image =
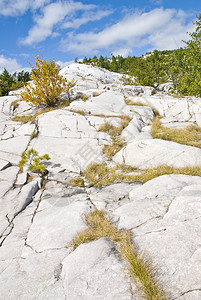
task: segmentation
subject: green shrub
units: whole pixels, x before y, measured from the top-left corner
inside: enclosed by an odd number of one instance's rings
[[[32,148],[32,149],[22,153],[21,158],[21,159],[18,165],[21,171],[23,170],[23,166],[27,163],[29,164],[29,170],[37,173],[41,173],[43,176],[47,171],[45,166],[42,162],[42,161],[47,160],[51,159],[50,158],[48,154],[42,155],[44,156],[39,156],[37,151]]]
[[[26,87],[21,93],[21,99],[28,102],[31,102],[37,106],[44,102],[48,106],[54,106],[59,103],[59,97],[63,91],[64,92],[69,93],[69,89],[73,86],[73,82],[67,82],[66,78],[65,78],[59,74],[59,66],[57,66],[54,60],[50,61],[49,63],[43,59],[42,55],[36,57],[35,68],[31,65],[32,70],[31,79],[33,83],[26,86]]]

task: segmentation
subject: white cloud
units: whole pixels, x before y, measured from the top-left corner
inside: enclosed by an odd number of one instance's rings
[[[156,5],[160,5],[165,1],[163,0],[150,0],[151,3]]]
[[[15,16],[22,15],[29,9],[37,9],[42,7],[46,4],[50,2],[50,0],[36,0],[32,1],[28,0],[0,0],[0,15],[7,16]]]
[[[128,55],[132,53],[132,48],[119,48],[121,49],[117,49],[112,52],[112,53],[114,56],[118,56],[119,55],[123,57],[127,57]]]
[[[19,70],[23,68],[21,66],[17,61],[17,60],[12,58],[8,58],[3,55],[0,55],[0,72],[1,74],[4,69],[4,68],[10,72],[10,73],[14,73],[14,72]]]
[[[66,29],[68,28],[72,28],[77,29],[82,25],[83,25],[89,22],[100,20],[103,18],[108,16],[114,12],[112,10],[108,10],[102,11],[103,10],[99,10],[95,12],[95,13],[91,11],[92,12],[85,12],[80,18],[76,18],[73,20],[68,21],[63,24],[62,27]]]
[[[82,53],[82,55],[93,53],[97,53],[101,49],[107,49],[114,53],[118,49],[128,49],[126,50],[137,48],[151,44],[153,48],[167,49],[177,48],[174,42],[170,42],[176,40],[179,46],[181,45],[180,38],[186,38],[186,32],[192,27],[190,23],[186,25],[187,15],[181,10],[157,8],[147,12],[135,13],[126,17],[117,23],[97,33],[98,32],[77,33],[79,34],[72,33],[68,34],[67,39],[63,39],[61,42],[61,50],[66,51],[70,51],[77,54]]]
[[[36,24],[30,29],[27,37],[22,40],[21,39],[21,44],[28,45],[32,45],[32,44],[40,42],[44,40],[48,37],[51,36],[54,26],[58,24],[63,22],[66,16],[71,16],[76,12],[80,10],[84,10],[84,11],[88,10],[93,9],[97,6],[93,5],[86,5],[79,2],[67,1],[69,2],[58,2],[52,3],[46,6],[42,9],[42,14],[40,15],[35,16],[35,22]]]

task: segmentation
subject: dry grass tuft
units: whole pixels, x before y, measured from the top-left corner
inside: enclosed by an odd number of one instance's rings
[[[111,158],[124,147],[126,143],[125,142],[122,138],[118,137],[119,138],[113,138],[112,140],[112,144],[108,145],[104,145],[102,149],[103,154],[105,154],[108,158],[109,160],[113,159]]]
[[[35,119],[35,115],[33,116],[27,116],[23,115],[25,116],[16,116],[12,117],[12,121],[20,122],[24,124],[29,122],[33,122]]]
[[[124,100],[127,105],[142,106],[149,106],[146,104],[144,104],[140,102],[136,101],[132,101],[132,100],[128,98],[124,98]]]
[[[68,105],[70,104],[68,100],[64,100],[60,102],[58,106],[52,107],[47,107],[43,109],[41,109],[38,111],[32,116],[25,116],[27,115],[21,116],[14,116],[12,119],[12,121],[20,122],[24,124],[26,123],[35,121],[35,120],[39,115],[52,111],[60,109],[64,107],[70,106]]]
[[[80,176],[77,176],[73,178],[68,181],[68,183],[70,186],[77,187],[85,187],[84,179]]]
[[[77,109],[73,110],[73,109],[68,111],[79,114],[84,116],[85,115],[85,111],[83,110],[75,110]]]
[[[201,128],[198,126],[194,125],[181,129],[173,129],[165,127],[161,124],[160,119],[161,117],[158,116],[153,119],[152,128],[151,133],[154,138],[162,139],[179,143],[200,148],[201,148]]]
[[[19,100],[15,100],[13,101],[12,101],[11,105],[13,108],[14,111],[19,105]]]
[[[158,110],[154,108],[152,108],[152,110],[154,114],[155,118],[157,116],[160,116],[160,114]]]
[[[81,96],[82,101],[86,102],[87,101],[89,97],[87,95],[83,94]]]
[[[37,137],[39,133],[38,130],[34,130],[31,135],[30,137],[30,141],[31,140]]]
[[[86,181],[88,186],[101,186],[111,184],[115,182],[134,182],[138,181],[142,182],[146,182],[152,179],[163,175],[172,174],[180,174],[194,176],[201,176],[201,166],[191,167],[175,168],[167,165],[163,165],[155,168],[151,168],[143,170],[139,170],[127,165],[122,164],[118,164],[113,167],[109,167],[106,163],[93,163],[88,166],[82,175],[75,178],[69,181],[68,184],[74,186],[84,186],[84,178]]]
[[[122,115],[121,117],[120,115],[121,121],[121,125],[117,127],[114,126],[108,122],[106,122],[99,127],[98,131],[102,131],[108,133],[112,138],[112,144],[110,145],[105,145],[102,149],[103,154],[104,154],[111,160],[114,155],[119,151],[120,151],[125,144],[125,142],[120,136],[123,130],[123,129],[127,127],[132,118],[131,117]]]
[[[175,168],[167,165],[163,165],[158,167],[144,170],[139,174],[135,175],[135,181],[137,181],[146,182],[152,179],[163,175],[170,174],[179,174],[195,176],[201,176],[201,166],[191,167]]]
[[[29,116],[23,115],[25,116],[14,116],[12,119],[12,121],[20,122],[24,124],[25,123],[31,122],[35,121],[38,116],[45,113],[58,109],[62,108],[59,106],[54,108],[52,107],[48,107],[44,109],[42,109],[37,112],[32,116],[31,115]]]
[[[146,296],[146,299],[151,300],[163,300],[167,299],[163,291],[155,279],[153,275],[155,270],[152,266],[150,259],[146,259],[144,254],[140,253],[138,254],[135,247],[131,242],[131,234],[129,231],[125,230],[122,231],[117,229],[116,226],[112,225],[109,220],[106,216],[104,212],[97,209],[90,213],[86,217],[86,221],[88,224],[89,228],[88,228],[76,236],[71,245],[75,248],[79,246],[80,244],[92,241],[97,240],[103,237],[106,237],[116,244],[117,249],[122,257],[127,261],[130,273],[134,280],[138,279],[141,288]]]
[[[122,131],[122,127],[121,126],[117,127],[114,126],[108,122],[103,123],[105,124],[100,125],[99,129],[98,130],[98,131],[109,133],[107,134],[111,135],[111,137],[119,136],[120,135]]]
[[[96,91],[93,93],[93,97],[96,97],[101,95],[103,93],[100,91]]]
[[[135,177],[136,176],[131,173],[136,170],[133,167],[124,165],[125,164],[117,164],[116,166],[109,168],[106,163],[91,163],[86,169],[82,175],[68,181],[68,184],[72,186],[84,186],[84,177],[86,181],[88,186],[100,186],[110,184],[116,182],[131,182],[135,181]]]
[[[131,117],[122,115],[122,116],[118,117],[121,118],[121,125],[117,127],[113,125],[106,121],[104,124],[100,125],[99,130],[98,128],[99,133],[100,131],[108,133],[112,137],[116,137],[120,136],[120,135],[123,130],[123,129],[127,127],[132,118]]]

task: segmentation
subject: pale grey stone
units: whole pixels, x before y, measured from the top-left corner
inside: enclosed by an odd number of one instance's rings
[[[61,275],[63,279],[64,288],[70,299],[75,300],[81,299],[84,300],[93,299],[102,300],[106,299],[110,300],[123,299],[140,299],[136,293],[133,297],[132,294],[133,292],[129,283],[129,279],[125,269],[125,263],[121,261],[116,250],[115,251],[114,245],[105,238],[86,244],[81,245],[68,256],[64,260],[62,263],[62,271]]]
[[[113,157],[113,161],[117,163],[124,163],[131,166],[142,169],[158,167],[158,166],[165,165],[174,166],[172,167],[179,168],[189,166],[193,167],[201,164],[201,149],[198,148],[180,144],[174,142],[157,139],[146,139],[148,140],[132,141],[129,143]]]
[[[17,179],[15,183],[15,185],[24,185],[27,181],[28,173],[26,172],[22,172],[24,173],[19,173],[17,177]]]
[[[0,273],[0,281],[4,283],[1,287],[1,291],[0,298],[1,300],[5,299],[10,300],[18,299],[25,300],[29,299],[38,300],[51,299],[49,300],[59,299],[63,300],[68,299],[63,288],[62,280],[60,280],[61,267],[61,263],[65,257],[69,254],[69,249],[60,249],[52,251],[46,251],[43,253],[35,253],[33,252],[25,259],[18,258],[20,259],[7,260],[5,265],[5,263],[0,261],[0,269],[2,265],[2,270]]]
[[[187,291],[198,291],[201,289],[200,276],[201,263],[200,258],[200,248],[201,238],[200,234],[201,226],[201,204],[200,200],[201,192],[201,178],[184,175],[166,175],[153,179],[142,186],[130,192],[131,203],[126,204],[115,211],[114,215],[119,217],[119,228],[132,229],[135,244],[137,245],[138,250],[143,251],[152,258],[153,264],[157,265],[158,273],[161,282],[169,296],[174,299],[191,299]],[[199,294],[195,293],[195,300],[196,298]]]
[[[18,137],[14,137],[10,139],[0,141],[0,158],[6,160],[10,161],[13,164],[18,164],[18,163],[20,160],[21,155],[26,149],[29,142],[30,138],[29,136],[20,136]]]
[[[130,191],[134,189],[134,188],[138,188],[141,184],[139,183],[126,183],[120,182],[122,183],[118,183],[112,184],[98,188],[93,187],[88,189],[87,192],[89,195],[91,200],[95,206],[99,209],[105,209],[108,211],[113,211],[120,206],[124,205],[125,203],[129,202],[129,198],[128,196]]]
[[[0,159],[0,171],[1,171],[9,167],[10,166],[10,162],[9,162],[5,160]]]
[[[82,231],[86,228],[85,219],[85,214],[89,213],[91,209],[91,204],[87,199],[86,195],[80,196],[80,201],[71,202],[69,196],[63,197],[61,199],[60,195],[57,195],[58,201],[47,198],[42,200],[39,205],[38,210],[34,218],[33,223],[29,231],[27,239],[27,244],[31,246],[35,251],[39,252],[50,249],[54,249],[63,247],[67,247],[71,242],[75,235]],[[58,205],[58,202],[62,200],[62,206]],[[38,232],[40,232],[40,240],[38,237]]]
[[[161,91],[168,92],[174,89],[174,87],[173,83],[169,82],[167,83],[165,83],[158,85],[157,90]]]

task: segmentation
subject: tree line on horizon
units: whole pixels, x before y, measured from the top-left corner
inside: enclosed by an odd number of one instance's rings
[[[16,90],[24,86],[30,79],[30,73],[23,70],[22,71],[13,73],[12,76],[4,67],[4,71],[0,74],[0,96],[4,96],[8,95],[9,91]]]

